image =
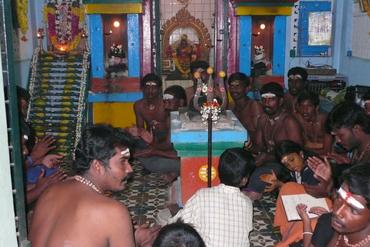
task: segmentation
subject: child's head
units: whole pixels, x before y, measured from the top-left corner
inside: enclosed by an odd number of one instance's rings
[[[236,187],[240,187],[245,185],[247,181],[249,176],[255,167],[255,160],[250,152],[246,151],[242,148],[231,148],[225,150],[221,155],[219,161],[219,168],[218,168],[220,180],[223,184]]]

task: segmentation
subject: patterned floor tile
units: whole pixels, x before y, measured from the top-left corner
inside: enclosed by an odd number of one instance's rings
[[[168,186],[165,181],[162,180],[159,174],[145,172],[140,165],[135,165],[133,175],[128,182],[126,188],[122,191],[113,194],[113,197],[125,204],[128,208],[133,220],[139,223],[151,222],[155,222],[155,218],[159,210],[165,208],[165,204],[168,198]],[[276,195],[265,195],[260,201],[254,202],[254,220],[253,224],[254,230],[250,233],[251,247],[257,247],[264,246],[268,247],[273,246],[276,244],[280,237],[274,230],[272,226],[273,222],[273,217],[275,209]]]

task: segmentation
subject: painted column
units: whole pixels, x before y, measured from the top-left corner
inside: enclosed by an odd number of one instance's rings
[[[228,8],[229,28],[228,33],[229,31],[229,37],[228,56],[227,61],[228,59],[228,73],[226,74],[230,75],[238,70],[238,65],[239,57],[237,51],[238,50],[237,43],[238,22],[236,17],[234,8],[231,3],[228,3]]]
[[[239,71],[244,73],[249,76],[251,75],[251,49],[252,43],[251,45],[252,29],[252,17],[250,16],[240,16],[239,18],[240,22],[239,41],[240,46],[239,49]]]
[[[285,60],[285,55],[286,33],[286,16],[276,16],[274,22],[274,27],[273,48],[272,73],[274,75],[279,75],[284,76]]]
[[[127,26],[128,48],[128,77],[140,77],[140,57],[141,59],[140,52],[140,36],[139,15],[137,14],[128,14],[127,17]]]
[[[90,49],[93,51],[102,51],[100,52],[91,52],[91,77],[94,78],[104,78],[105,72],[104,57],[104,53],[103,30],[103,24],[102,20],[101,15],[97,14],[91,14],[93,15],[88,15],[89,24],[90,42]]]
[[[225,46],[225,34],[227,30],[227,27],[225,27],[224,22],[225,17],[224,6],[224,1],[222,0],[217,0],[215,4],[216,4],[216,26],[215,33],[216,31],[215,50],[215,61],[216,59],[215,66],[215,71],[218,72],[221,70],[225,70],[224,66],[223,65],[224,58],[225,56],[223,47]]]
[[[144,13],[142,17],[143,28],[142,37],[143,52],[142,63],[142,74],[144,75],[148,73],[152,72],[153,63],[152,44],[152,24],[151,8],[152,6],[151,1],[146,1],[142,4],[144,4]]]

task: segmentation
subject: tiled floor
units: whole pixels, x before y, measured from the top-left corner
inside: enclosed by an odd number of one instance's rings
[[[154,222],[159,209],[163,209],[168,196],[167,186],[158,174],[153,173],[149,174],[143,171],[139,165],[135,165],[133,177],[129,181],[125,190],[122,191],[113,195],[115,198],[123,202],[128,207],[134,221],[139,223]],[[275,200],[273,196],[264,196],[262,200],[254,203],[254,231],[250,234],[251,246],[259,247],[260,246],[273,247],[279,238],[279,235],[273,231],[272,225],[275,206]]]

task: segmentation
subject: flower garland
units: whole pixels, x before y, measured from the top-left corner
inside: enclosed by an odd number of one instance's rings
[[[213,122],[217,122],[220,116],[221,110],[220,104],[218,103],[216,99],[213,99],[213,102],[207,102],[203,104],[200,111],[202,120],[203,123],[207,123],[209,116],[210,116]]]
[[[76,48],[80,44],[81,36],[82,24],[84,20],[84,12],[82,8],[77,4],[77,5],[72,2],[63,2],[65,3],[53,4],[48,4],[44,9],[44,19],[48,24],[48,28],[49,36],[50,40],[54,47],[61,51],[66,52],[70,51]]]
[[[81,86],[78,105],[77,114],[76,132],[75,142],[73,148],[73,159],[75,159],[74,154],[76,152],[74,152],[80,139],[81,135],[82,122],[83,118],[83,114],[85,107],[85,95],[87,78],[89,71],[89,52],[85,51],[83,55],[83,69],[81,73]]]
[[[16,0],[16,11],[17,19],[20,30],[23,35],[21,39],[23,41],[27,41],[26,34],[28,30],[28,0]]]
[[[31,71],[29,87],[30,101],[28,102],[32,102],[34,97],[34,90],[35,82],[37,74],[37,68],[39,57],[40,53],[41,55],[41,50],[38,46],[37,48],[35,48],[32,58],[31,67]],[[26,118],[27,123],[29,120],[31,105],[32,104],[28,104],[28,105],[27,113]]]
[[[183,68],[178,59],[176,55],[174,55],[173,58],[173,60],[177,69],[179,70],[181,74],[186,75],[188,75],[190,72],[190,68],[188,69],[183,69]]]

